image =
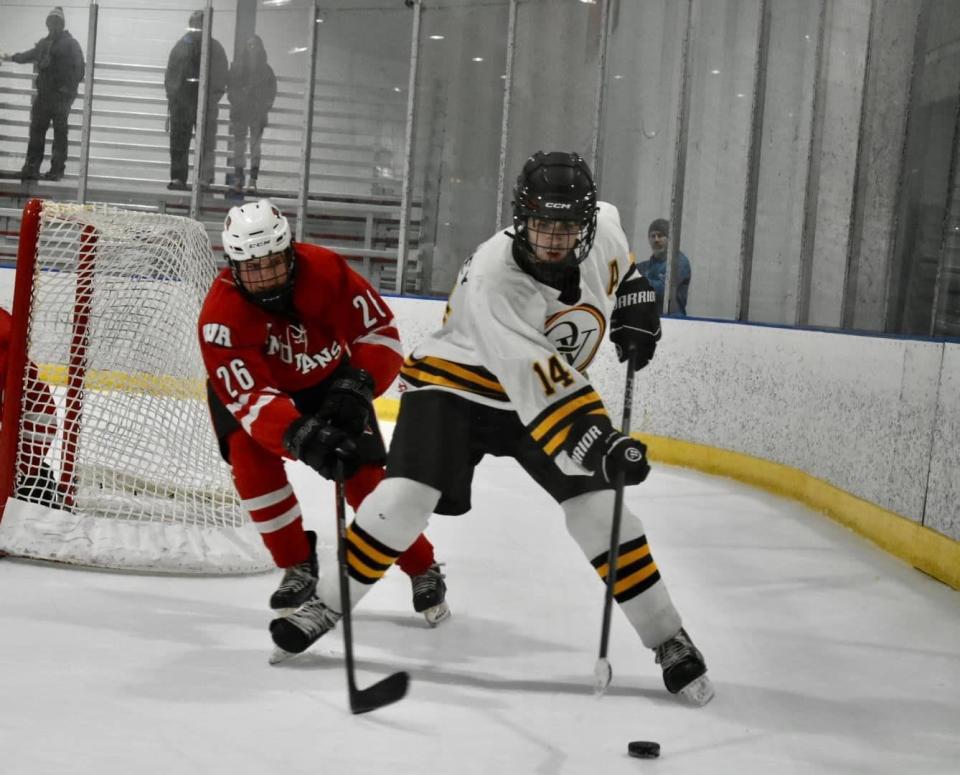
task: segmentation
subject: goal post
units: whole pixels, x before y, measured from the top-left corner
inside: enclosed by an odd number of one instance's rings
[[[0,550],[11,555],[134,571],[208,574],[256,572],[274,567],[260,538],[240,504],[211,427],[205,400],[205,374],[195,330],[204,297],[218,269],[203,225],[187,218],[95,205],[70,204],[31,199],[24,208],[13,288],[12,320],[0,431]]]

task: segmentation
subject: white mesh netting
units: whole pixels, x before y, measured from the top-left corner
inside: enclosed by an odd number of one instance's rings
[[[104,206],[44,203],[29,316],[28,357],[38,371],[25,373],[15,499],[8,501],[0,527],[0,549],[18,555],[106,567],[163,572],[231,573],[263,570],[273,566],[260,539],[240,506],[226,465],[220,457],[205,403],[205,374],[197,343],[196,323],[203,298],[217,271],[207,235],[200,223],[180,217],[132,212]]]

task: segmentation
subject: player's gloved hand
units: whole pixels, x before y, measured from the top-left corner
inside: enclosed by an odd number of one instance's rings
[[[347,367],[338,371],[333,378],[318,412],[316,416],[334,426],[351,434],[360,434],[367,425],[373,396],[374,382],[370,374],[364,370]]]
[[[599,471],[605,480],[612,485],[618,472],[624,474],[624,483],[628,485],[641,483],[647,478],[650,468],[646,458],[646,446],[641,442],[623,434],[613,428],[610,419],[604,415],[587,415],[575,421],[572,425],[564,447],[573,460],[587,470],[593,472]]]
[[[342,429],[334,427],[324,420],[313,416],[304,416],[293,422],[284,434],[283,445],[289,453],[315,470],[322,476],[331,480],[336,479],[337,460],[342,461],[344,478],[348,479],[356,472],[360,464],[357,445],[351,435]]]
[[[646,366],[652,358],[661,335],[660,317],[657,307],[655,291],[645,276],[638,272],[634,264],[617,288],[615,306],[610,318],[610,339],[615,344],[619,361],[624,362],[630,359],[634,370],[639,370]]]

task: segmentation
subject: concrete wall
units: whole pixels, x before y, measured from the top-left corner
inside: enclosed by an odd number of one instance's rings
[[[959,541],[960,536],[960,344],[906,339],[860,336],[731,323],[665,319],[663,339],[653,362],[636,377],[633,430],[740,452],[800,469],[837,487]],[[391,297],[406,352],[439,327],[445,307],[444,301]],[[622,412],[623,370],[609,346],[603,346],[589,374],[615,418]],[[14,271],[0,268],[0,306],[11,308]],[[400,397],[395,384],[387,397]]]
[[[633,430],[740,452],[800,469],[837,487],[960,541],[960,492],[956,472],[960,470],[960,344],[851,335],[729,323],[665,319],[663,339],[653,363],[636,377]],[[392,297],[406,351],[439,326],[445,303]],[[614,417],[622,412],[623,372],[610,347],[603,347],[589,374]]]

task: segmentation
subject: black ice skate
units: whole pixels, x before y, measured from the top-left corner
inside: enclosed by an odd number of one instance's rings
[[[329,608],[316,597],[313,597],[288,616],[275,619],[270,623],[270,630],[273,641],[277,648],[269,660],[273,664],[283,661],[291,655],[302,653],[326,633],[332,629],[341,618],[341,614]]]
[[[655,649],[656,662],[662,666],[665,686],[670,693],[680,694],[696,705],[704,705],[714,697],[714,688],[706,675],[707,669],[704,659],[682,627],[677,634],[663,643]]]
[[[305,531],[309,546],[309,553],[306,560],[298,564],[285,569],[283,578],[277,589],[270,598],[270,607],[275,610],[294,609],[306,602],[314,594],[318,579],[318,564],[316,552],[317,537],[315,531]]]
[[[430,626],[435,626],[451,615],[445,600],[446,584],[438,563],[434,563],[428,570],[421,574],[411,577],[414,611],[422,613]]]

